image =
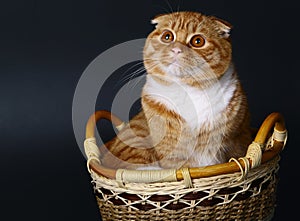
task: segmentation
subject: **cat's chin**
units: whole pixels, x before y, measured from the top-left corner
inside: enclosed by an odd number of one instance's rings
[[[171,77],[183,77],[185,72],[183,68],[179,65],[177,61],[175,61],[171,63],[164,67],[163,70],[165,72],[166,76]]]

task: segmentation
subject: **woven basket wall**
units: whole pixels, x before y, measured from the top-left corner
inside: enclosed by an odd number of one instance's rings
[[[263,165],[248,173],[247,177],[241,179],[241,174],[237,173],[228,175],[222,175],[209,178],[193,179],[194,188],[186,188],[183,181],[179,182],[147,184],[133,183],[120,187],[116,181],[110,180],[92,172],[93,184],[97,201],[103,220],[122,220],[126,221],[133,220],[215,220],[254,220],[271,220],[275,207],[277,179],[278,161],[279,157],[270,162]]]
[[[258,131],[253,143],[249,146],[247,155],[241,159],[237,159],[230,163],[221,164],[203,168],[186,168],[170,171],[173,175],[171,180],[162,179],[157,179],[157,175],[162,173],[158,171],[129,171],[121,169],[117,170],[107,168],[100,164],[100,152],[95,139],[93,131],[98,120],[102,118],[108,119],[117,125],[122,124],[119,120],[113,119],[106,113],[98,113],[93,120],[90,119],[87,125],[87,131],[85,145],[85,149],[88,159],[87,163],[97,201],[103,221],[110,220],[122,221],[143,220],[162,220],[175,221],[180,220],[184,221],[201,220],[271,220],[276,206],[276,189],[277,189],[280,152],[285,145],[287,138],[287,134],[282,116],[277,113],[269,115]],[[147,177],[144,182],[138,177]],[[134,176],[125,177],[133,173]],[[152,176],[156,178],[151,180]]]

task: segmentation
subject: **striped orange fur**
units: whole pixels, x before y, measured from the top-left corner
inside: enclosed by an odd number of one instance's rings
[[[160,15],[153,19],[152,23],[156,25],[155,29],[149,35],[144,46],[144,65],[147,71],[147,79],[142,92],[142,111],[130,121],[128,125],[113,139],[105,145],[109,151],[101,161],[108,166],[145,169],[150,168],[166,168],[197,167],[226,162],[232,157],[244,156],[251,139],[247,101],[233,64],[230,34],[231,25],[222,20],[194,12],[177,12],[169,14]]]

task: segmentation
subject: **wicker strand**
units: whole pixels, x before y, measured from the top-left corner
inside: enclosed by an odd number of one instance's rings
[[[246,178],[248,173],[250,169],[260,166],[262,157],[262,145],[261,145],[258,143],[253,141],[249,146],[245,157],[242,157],[238,159],[232,158],[228,161],[230,162],[234,161],[239,167],[241,172],[241,175],[239,179],[237,180],[241,180]],[[244,163],[244,170],[243,167],[239,161],[240,160],[242,160]],[[249,159],[250,159],[252,163],[251,165]]]
[[[258,143],[253,141],[249,146],[245,157],[250,159],[252,163],[250,167],[250,168],[254,168],[258,167],[261,163],[262,155],[262,150],[263,146]]]
[[[193,184],[191,178],[190,173],[188,168],[182,168],[181,171],[184,179],[184,183],[186,188],[193,188]]]
[[[176,169],[154,170],[136,170],[118,169],[116,172],[116,179],[118,183],[143,183],[164,182],[172,182],[177,181],[176,174]]]
[[[100,165],[100,159],[99,161],[100,153],[99,149],[96,143],[96,138],[94,137],[90,137],[92,138],[87,138],[84,142],[84,147],[85,153],[87,157],[87,168],[89,172],[90,173],[91,173],[90,164],[91,161],[94,160],[98,162]]]
[[[240,162],[236,159],[234,158],[232,158],[228,161],[230,162],[234,161],[239,167],[241,172],[241,176],[236,180],[239,181],[243,179],[244,179],[245,175],[245,171],[244,171],[242,166]]]
[[[274,127],[274,131],[272,135],[268,141],[268,143],[269,149],[273,147],[274,143],[274,141],[281,142],[283,142],[284,143],[283,148],[285,147],[287,141],[288,135],[287,130],[281,131],[280,131],[275,128]]]
[[[238,159],[241,160],[244,162],[245,168],[244,173],[244,177],[242,178],[246,178],[250,169],[251,168],[249,159],[246,157],[242,157]]]
[[[125,186],[123,180],[123,175],[124,169],[119,169],[116,174],[116,181],[119,187],[121,188],[125,188]]]

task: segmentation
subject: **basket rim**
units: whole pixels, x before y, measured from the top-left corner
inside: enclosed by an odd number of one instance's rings
[[[287,133],[283,116],[277,112],[273,112],[267,116],[261,125],[254,139],[253,143],[261,147],[265,146],[273,129],[272,142],[272,148],[263,152],[259,164],[263,164],[271,160],[281,152],[285,145],[287,137]],[[230,162],[208,166],[193,168],[187,168],[191,179],[194,179],[238,172],[246,169],[255,167],[253,159],[247,158],[249,165],[242,159],[235,160],[234,162]],[[85,144],[92,141],[93,145],[98,148],[95,138],[95,129],[97,121],[104,119],[111,121],[117,127],[124,124],[120,119],[108,111],[100,110],[91,115],[86,126],[86,137]],[[100,162],[95,155],[88,155],[87,153],[88,159],[87,164],[89,171],[91,170],[100,175],[110,179],[117,179],[118,173],[120,169],[114,169],[106,167],[100,164]],[[154,175],[156,173],[164,173],[164,172],[173,174],[172,180],[177,181],[185,179],[182,169],[175,169],[169,170],[165,169],[159,170],[146,170],[148,171],[122,169],[122,171],[133,173],[145,173]],[[150,180],[145,182],[151,182]]]

